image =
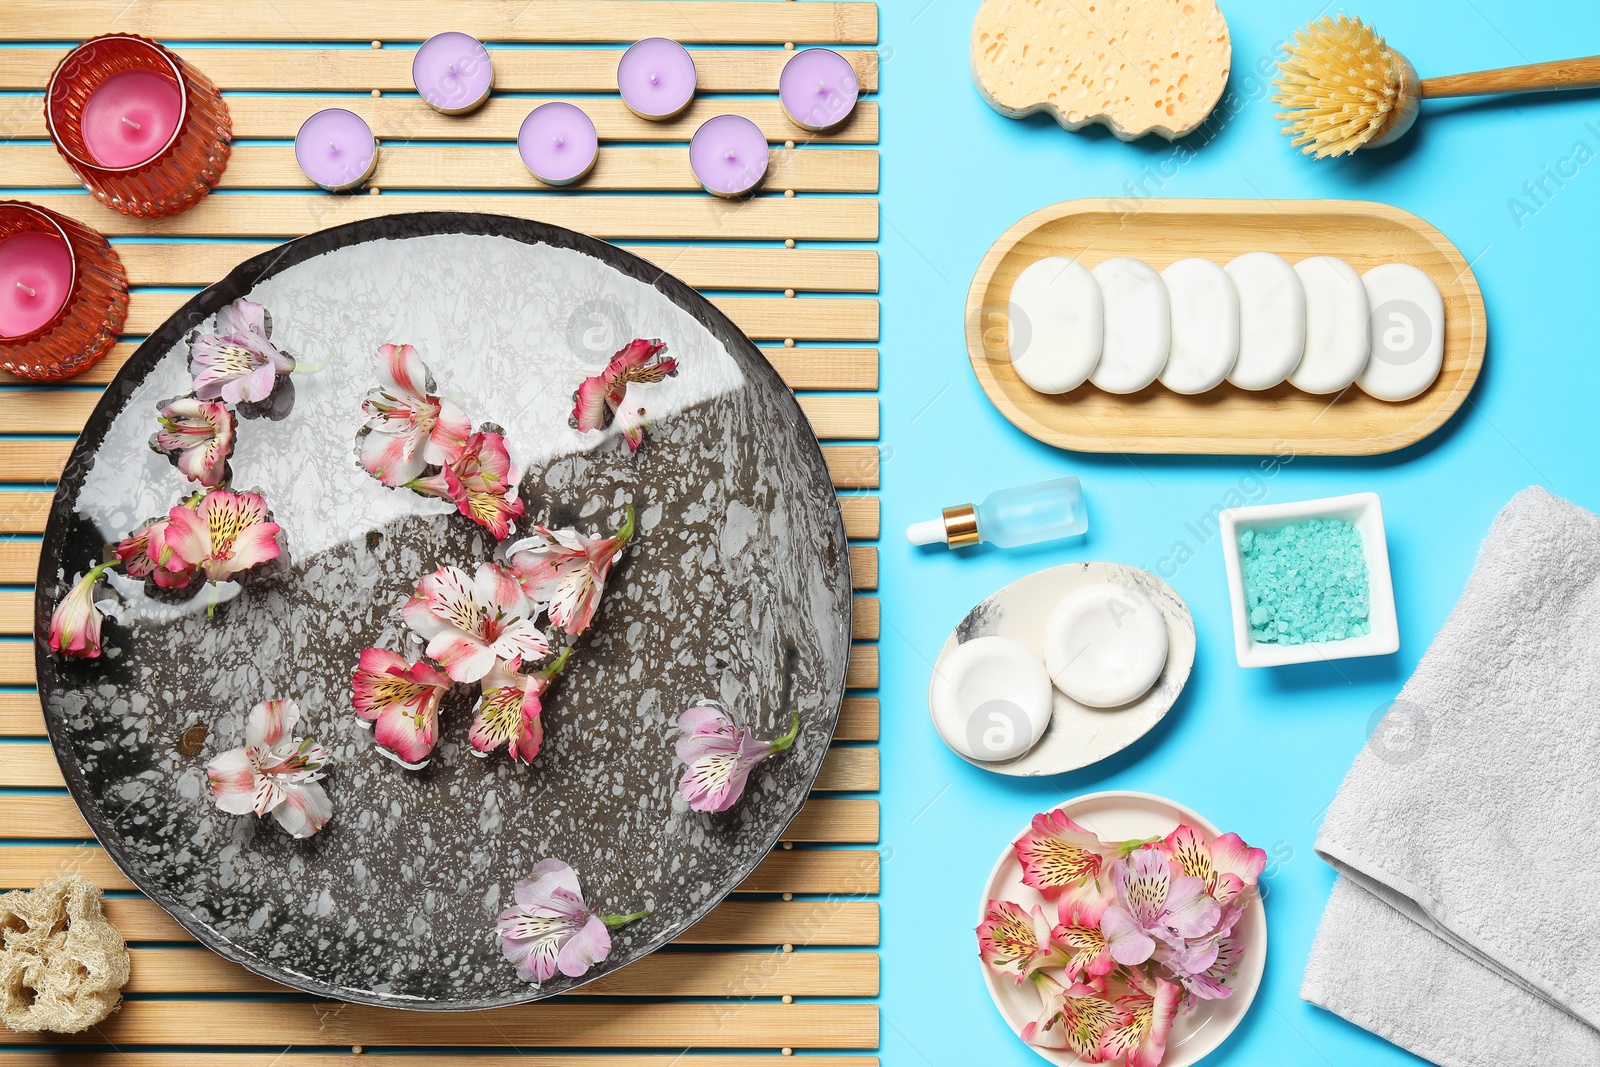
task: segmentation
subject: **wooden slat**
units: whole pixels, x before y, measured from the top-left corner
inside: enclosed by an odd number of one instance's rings
[[[743,892],[824,894],[874,894],[878,892],[879,860],[877,851],[856,849],[797,849],[772,852],[736,890]],[[135,887],[98,845],[78,845],[0,845],[0,889],[27,888],[74,872],[109,890],[127,890]]]
[[[222,90],[351,90],[414,91],[412,67],[414,47],[356,48],[178,48],[174,51],[200,69]],[[497,92],[616,92],[620,48],[532,49],[489,47]],[[700,92],[776,92],[782,67],[792,54],[774,49],[690,49]],[[0,48],[0,88],[42,91],[67,48]],[[878,53],[872,50],[840,49],[854,67],[863,91],[876,91],[878,82]],[[0,17],[0,35],[14,36],[7,21]]]
[[[380,153],[377,170],[367,184],[386,190],[549,190],[526,167],[514,146],[390,146]],[[875,193],[878,185],[878,159],[875,151],[813,149],[773,149],[766,181],[770,189],[804,192]],[[594,191],[699,191],[701,187],[690,166],[686,148],[607,147],[581,187]],[[219,187],[227,190],[296,189],[313,192],[315,188],[296,163],[292,146],[241,145],[234,148]],[[79,180],[52,145],[13,145],[0,160],[0,184],[29,187],[75,187]]]
[[[97,391],[79,390],[0,391],[0,433],[32,433],[77,434],[82,430],[100,397]],[[827,440],[876,439],[879,435],[879,407],[875,396],[801,395],[796,399],[818,438]],[[46,469],[47,457],[66,457],[60,442],[0,442],[0,458],[16,454],[20,461],[15,471],[9,464],[3,468],[5,477],[23,481],[22,468]]]
[[[861,546],[850,546],[849,552],[852,574],[852,588],[857,591],[868,591],[878,589],[878,552],[875,547]],[[18,617],[23,620],[19,629],[14,632],[25,633],[31,632],[31,596]],[[0,633],[13,632],[4,628],[3,621],[6,616],[6,604],[4,594],[0,594]]]
[[[879,654],[877,645],[857,644],[852,646],[847,669],[847,687],[853,689],[870,689],[877,688],[879,683]]]
[[[824,899],[786,901],[731,898],[716,906],[708,915],[675,940],[674,944],[743,945],[865,946],[879,943],[879,914],[876,902]],[[193,942],[194,938],[157,904],[142,897],[107,897],[103,902],[104,911],[129,942]]]
[[[855,952],[784,952],[775,949],[762,952],[658,952],[585,986],[584,995],[613,996],[707,996],[774,997],[782,995],[870,997],[878,993],[878,960],[876,954]],[[286,988],[204,949],[133,949],[131,975],[124,994],[181,993],[202,989],[210,993],[285,993]]]
[[[36,692],[0,692],[0,737],[17,737],[40,738],[45,736],[44,722]],[[878,718],[879,706],[877,698],[852,696],[845,699],[835,736],[840,741],[876,741],[879,734]],[[862,615],[870,613],[876,619],[876,598],[857,597],[855,601],[857,624],[855,628],[857,637],[876,637],[876,625],[867,633],[861,623]]]
[[[789,338],[822,341],[870,341],[878,339],[878,300],[862,298],[829,298],[785,299],[773,297],[715,297],[710,300],[748,336],[759,341]],[[124,332],[136,335],[150,334],[195,295],[187,292],[147,291],[132,292]]]
[[[827,133],[808,132],[788,119],[776,98],[755,98],[732,101],[700,96],[676,119],[660,123],[635,116],[619,97],[494,97],[470,115],[446,116],[410,97],[340,97],[339,105],[364,117],[380,143],[415,140],[515,140],[525,118],[532,109],[545,101],[565,99],[585,111],[594,123],[604,154],[606,141],[655,142],[687,142],[699,126],[712,117],[733,110],[755,122],[770,142],[797,141],[837,144],[873,144],[879,140],[878,104],[862,100],[844,124]],[[234,96],[227,98],[234,138],[293,138],[307,116],[329,105],[328,97],[288,95]],[[0,138],[44,138],[48,133],[40,98],[21,97],[35,105],[0,108]]]
[[[662,245],[619,245],[623,249],[657,265],[692,286],[716,289],[757,289],[811,291],[876,292],[879,278],[877,252],[858,249],[754,247],[674,244]],[[239,263],[275,248],[278,242],[134,243],[123,241],[116,246],[131,285],[208,285],[227,274]],[[0,163],[9,157],[0,153]]]
[[[880,500],[875,496],[858,496],[841,496],[839,500],[847,535],[850,539],[875,540],[879,538],[881,519]],[[35,532],[31,531],[0,529],[0,532]],[[4,520],[6,512],[0,506],[0,521]],[[48,508],[48,497],[43,505]]]
[[[863,597],[855,597],[854,604],[852,635],[855,640],[877,640],[880,635],[880,603],[877,598]]]
[[[210,1052],[196,1054],[171,1052],[145,1053],[121,1049],[109,1052],[75,1054],[59,1051],[0,1051],[0,1067],[371,1067],[372,1056],[341,1052],[287,1052],[226,1054]],[[656,1054],[546,1054],[524,1053],[473,1055],[468,1067],[777,1067],[788,1064],[775,1053],[697,1055],[679,1051]],[[881,1067],[878,1057],[807,1055],[803,1067]],[[401,1056],[388,1057],[388,1067],[429,1067],[439,1061],[423,1056]]]
[[[24,491],[0,491],[0,534],[40,534],[54,494],[44,491],[28,490]],[[839,497],[847,537],[853,540],[875,540],[879,537],[880,513],[878,497],[851,495]],[[4,679],[0,677],[0,684],[7,684]]]
[[[876,446],[863,446],[836,445],[823,447],[823,455],[835,488],[878,488],[880,476],[880,452]],[[7,574],[4,551],[0,547],[0,575]],[[10,580],[0,576],[0,581]]]
[[[2,640],[0,644],[0,684],[15,685],[32,685],[34,680],[34,668],[32,642],[27,640]],[[4,765],[0,765],[1,773]]]
[[[0,634],[9,635],[29,635],[33,632],[32,621],[32,592],[9,591],[0,591]]]
[[[667,4],[638,0],[608,0],[603,6],[580,0],[542,0],[534,4],[505,3],[500,0],[451,0],[449,26],[487,41],[534,42],[590,42],[665,36],[683,42],[872,44],[877,40],[877,5],[865,2],[799,2],[776,7],[764,2],[729,3],[718,0],[676,0]],[[376,4],[340,4],[317,0],[274,0],[269,4],[237,4],[220,0],[179,5],[159,0],[7,0],[0,24],[0,38],[33,41],[74,41],[106,32],[108,27],[164,40],[289,41],[418,40],[419,28],[437,25],[440,10],[436,0],[389,0]]]
[[[64,793],[52,794],[0,794],[0,838],[20,840],[41,839],[92,840],[93,836],[72,798]],[[864,844],[876,843],[879,831],[877,803],[870,800],[813,798],[809,799],[784,834],[784,840],[799,843]],[[0,775],[10,775],[4,764],[9,751],[25,746],[0,746]],[[49,746],[30,745],[25,747],[44,748]]]
[[[125,235],[258,237],[295,236],[332,226],[399,212],[430,211],[488,212],[540,220],[605,238],[699,238],[723,241],[785,238],[854,241],[874,241],[878,234],[878,209],[874,199],[852,197],[794,198],[766,195],[736,202],[710,196],[592,196],[557,194],[534,196],[325,195],[213,194],[180,215],[162,219],[141,219],[123,215],[82,194],[30,194],[29,201],[73,217],[109,236]]]
[[[876,1005],[853,1003],[799,1003],[787,1005],[758,1001],[741,1004],[735,1012],[716,1002],[635,1002],[624,1011],[603,1002],[581,1003],[558,999],[550,1002],[464,1014],[407,1011],[319,1001],[233,1001],[220,1011],[212,1001],[130,1000],[105,1022],[72,1037],[0,1032],[0,1042],[13,1045],[110,1044],[117,1046],[147,1044],[255,1045],[268,1034],[275,1045],[511,1046],[537,1048],[580,1046],[587,1048],[876,1048],[879,1037]]]
[[[40,550],[40,541],[29,540],[0,540],[0,583],[31,584],[35,580]],[[66,452],[50,457],[54,463],[42,463],[36,470],[15,475],[25,481],[53,481],[58,477],[66,459]],[[10,470],[4,462],[0,460],[0,469]],[[33,473],[40,473],[43,477],[33,477]],[[21,632],[32,632],[28,628]]]
[[[835,736],[836,740],[875,741],[879,739],[879,702],[877,698],[863,697],[847,697],[844,702]],[[42,715],[38,722],[38,729],[43,733]]]
[[[36,742],[0,743],[0,787],[64,788],[65,784],[50,745]],[[877,749],[846,747],[832,749],[825,757],[815,788],[820,791],[872,791],[878,788],[878,764]],[[0,797],[0,811],[8,810],[3,806],[15,799]],[[87,827],[76,825],[73,832],[80,835],[87,833]],[[7,836],[5,820],[0,820],[0,837]],[[68,817],[63,810],[60,817],[64,820]]]

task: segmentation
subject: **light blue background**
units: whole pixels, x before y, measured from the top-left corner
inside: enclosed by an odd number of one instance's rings
[[[1257,68],[1294,29],[1327,10],[1304,0],[1221,0],[1233,35],[1232,91],[1248,100],[1218,136],[1159,189],[1161,197],[1369,198],[1406,208],[1438,226],[1473,263],[1487,303],[1491,339],[1485,372],[1460,415],[1429,440],[1397,454],[1363,459],[1296,459],[1268,482],[1264,499],[1275,503],[1371,489],[1382,496],[1403,643],[1392,657],[1246,672],[1234,664],[1221,549],[1184,531],[1257,467],[1257,459],[1078,455],[1039,444],[1009,425],[980,393],[963,348],[962,313],[970,277],[990,243],[1019,217],[1057,200],[1127,195],[1123,184],[1169,161],[1175,149],[1157,138],[1124,145],[1098,129],[1070,134],[1041,116],[1014,122],[988,109],[970,83],[967,46],[977,0],[890,0],[882,6],[883,187],[883,908],[883,1059],[888,1066],[1041,1063],[1006,1027],[983,991],[972,929],[983,883],[999,850],[1032,813],[1078,793],[1121,787],[1173,796],[1269,852],[1270,949],[1265,984],[1246,1020],[1208,1065],[1415,1064],[1417,1059],[1298,998],[1300,980],[1333,876],[1312,848],[1320,817],[1375,720],[1411,672],[1461,591],[1491,517],[1521,488],[1536,483],[1590,508],[1600,508],[1596,463],[1595,259],[1600,161],[1589,162],[1537,204],[1523,187],[1571,156],[1578,141],[1600,154],[1600,95],[1432,103],[1405,144],[1341,163],[1300,157],[1281,134]],[[1195,614],[1199,646],[1193,678],[1167,722],[1125,754],[1073,775],[1022,783],[968,766],[944,748],[928,723],[925,699],[932,656],[969,606],[1003,584],[1058,562],[1097,559],[1152,567],[1184,538],[1197,555],[1170,580]],[[1355,8],[1428,76],[1600,52],[1600,11],[1591,0],[1382,2]],[[900,536],[906,524],[1001,486],[1072,473],[1084,480],[1093,523],[1086,543],[1012,552],[913,550]],[[1514,196],[1535,212],[1517,221],[1507,203]]]

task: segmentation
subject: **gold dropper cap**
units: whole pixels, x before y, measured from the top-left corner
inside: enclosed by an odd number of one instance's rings
[[[942,509],[942,518],[948,547],[955,548],[978,544],[980,540],[976,510],[970,503]]]

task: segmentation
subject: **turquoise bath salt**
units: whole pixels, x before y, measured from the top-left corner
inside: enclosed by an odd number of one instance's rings
[[[1255,642],[1290,645],[1341,640],[1369,633],[1369,579],[1361,535],[1350,522],[1340,519],[1316,518],[1269,530],[1244,529],[1238,537],[1249,623]]]

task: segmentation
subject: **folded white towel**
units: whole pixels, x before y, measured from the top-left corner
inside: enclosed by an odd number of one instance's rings
[[[1600,699],[1600,518],[1536,487],[1519,493],[1495,520],[1461,600],[1338,792],[1321,829],[1316,849],[1342,874],[1313,949],[1302,996],[1441,1064],[1494,1067],[1531,1055],[1543,1063],[1600,1063]]]

